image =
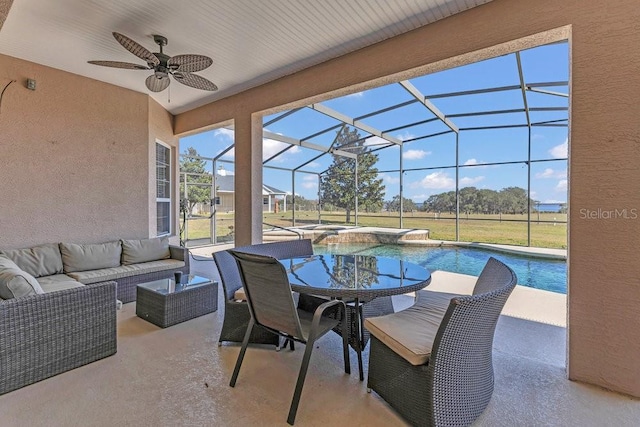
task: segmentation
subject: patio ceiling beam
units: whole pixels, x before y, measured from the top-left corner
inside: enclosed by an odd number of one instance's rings
[[[265,160],[263,160],[263,165],[264,165],[270,161],[284,153],[293,147],[295,145],[288,145],[283,149],[279,151],[267,159]]]
[[[556,81],[554,82],[545,82],[529,83],[525,85],[530,88],[545,87],[569,86],[568,85],[568,81]]]
[[[409,81],[405,80],[398,83],[411,94],[414,98],[418,100],[430,111],[437,117],[448,127],[455,132],[458,133],[459,131],[458,127],[450,120],[430,101],[411,83]]]
[[[524,109],[528,126],[531,127],[531,120],[529,111],[529,107],[527,99],[526,90],[526,86],[524,81],[524,77],[521,60],[520,53],[516,52],[515,54],[520,84],[521,93],[523,101]]]
[[[301,168],[307,165],[323,156],[327,154],[328,153],[322,153],[305,162],[293,169],[295,171],[300,171]]]
[[[295,108],[286,112],[282,114],[263,124],[263,127],[266,127],[300,110],[305,107],[298,107],[300,108]]]
[[[360,121],[338,112],[321,104],[312,104],[307,107],[312,109],[344,123],[366,132],[374,136],[377,136],[390,142],[397,145],[402,145],[402,141]]]
[[[383,131],[388,133],[393,132],[411,127],[430,123],[430,122],[439,121],[439,118],[435,117],[431,118],[415,122],[400,126]]]
[[[335,154],[339,156],[351,158],[357,158],[356,154],[337,149],[333,149],[322,146],[318,144],[314,144],[306,141],[302,141],[294,138],[283,135],[281,135],[268,131],[263,130],[263,137],[292,145],[295,145],[314,150],[319,151],[326,153],[330,153]]]
[[[528,86],[527,85],[526,90],[533,92],[550,95],[563,97],[568,98],[569,95],[564,93],[553,91],[546,90],[534,88]]]
[[[471,90],[454,92],[434,94],[426,95],[427,98],[432,99],[453,97],[480,94],[491,93],[496,92],[516,90],[520,89],[520,85],[508,85],[510,86],[505,86],[490,88]]]
[[[309,140],[326,133],[332,130],[343,127],[345,125],[342,123],[340,123],[325,129],[317,132],[311,135],[301,138],[301,141],[305,141]]]

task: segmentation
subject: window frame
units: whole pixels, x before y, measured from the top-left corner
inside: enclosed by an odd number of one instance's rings
[[[155,140],[155,166],[156,200],[156,236],[170,236],[172,231],[172,222],[173,218],[172,211],[173,206],[171,194],[173,182],[172,175],[172,147],[169,145],[159,140]],[[168,230],[161,230],[159,221],[161,212],[159,208],[159,204],[168,204]],[[162,167],[166,168],[166,175],[162,181],[159,172],[161,167],[159,158],[158,157],[158,150],[159,146],[166,150],[166,158],[167,162],[163,162]],[[163,187],[168,184],[169,197],[159,197],[159,184],[162,182]]]

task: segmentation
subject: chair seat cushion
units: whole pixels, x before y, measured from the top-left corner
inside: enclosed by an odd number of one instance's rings
[[[238,302],[241,301],[246,301],[246,295],[245,291],[243,287],[237,289],[234,293],[233,299]]]
[[[69,276],[64,274],[58,274],[49,276],[41,277],[37,279],[43,289],[44,293],[48,293],[85,286],[81,283],[75,280]]]
[[[91,284],[104,281],[117,280],[121,278],[150,273],[168,270],[176,270],[184,267],[185,263],[182,261],[171,259],[165,259],[137,264],[87,271],[67,273],[72,278],[84,284]]]
[[[462,296],[457,294],[429,291],[420,291],[421,295],[417,303],[406,309],[393,314],[365,319],[364,325],[370,333],[400,356],[415,366],[422,365],[428,362],[437,331],[452,298]]]

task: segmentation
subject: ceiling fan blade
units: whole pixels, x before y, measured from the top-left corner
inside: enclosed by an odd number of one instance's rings
[[[150,75],[145,81],[146,86],[150,91],[155,92],[161,92],[169,86],[170,82],[168,75],[161,78],[157,78],[155,74]]]
[[[126,69],[143,70],[148,70],[151,69],[147,66],[136,64],[126,62],[112,61],[88,61],[88,63],[95,65],[118,68]]]
[[[177,72],[173,74],[175,80],[183,84],[194,88],[203,90],[214,91],[219,88],[213,83],[205,78],[198,75],[184,72]]]
[[[138,57],[144,60],[148,63],[153,65],[154,67],[160,64],[159,59],[148,50],[136,42],[126,36],[116,32],[112,32],[114,38],[126,49]]]
[[[167,64],[169,68],[179,72],[186,72],[188,73],[201,71],[211,66],[213,62],[211,58],[203,55],[187,54],[182,55],[177,55],[169,59]]]

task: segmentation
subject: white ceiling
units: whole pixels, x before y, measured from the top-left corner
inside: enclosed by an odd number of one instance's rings
[[[15,0],[0,33],[0,53],[103,81],[150,95],[170,112],[177,114],[278,78],[490,1],[485,0],[222,0]],[[172,80],[169,90],[150,94],[143,81],[152,71],[109,68],[88,64],[89,59],[145,63],[125,49],[111,36],[113,31],[124,34],[153,52],[158,52],[151,35],[160,33],[170,41],[163,51],[170,56],[189,53],[210,56],[214,62],[210,68],[196,73],[218,84],[218,92],[209,92],[187,87]]]

